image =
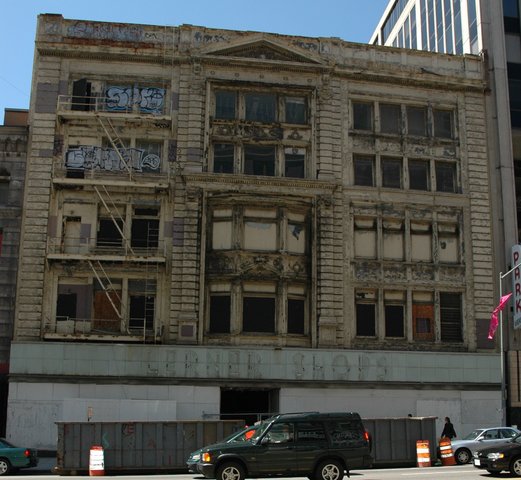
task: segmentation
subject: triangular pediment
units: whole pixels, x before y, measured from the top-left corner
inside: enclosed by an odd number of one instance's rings
[[[292,46],[279,44],[264,38],[252,39],[231,45],[224,48],[222,46],[203,52],[207,55],[251,59],[267,60],[285,62],[293,62],[319,65],[322,63],[315,55],[305,51],[298,50]]]

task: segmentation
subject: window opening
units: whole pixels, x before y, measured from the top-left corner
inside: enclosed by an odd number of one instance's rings
[[[289,334],[301,334],[301,335],[305,333],[305,303],[304,299],[296,299],[288,298],[287,305],[287,317],[288,325],[287,330]]]
[[[307,103],[305,97],[285,97],[285,119],[286,123],[297,124],[306,124],[307,122],[306,114],[307,110]]]
[[[401,133],[401,106],[392,104],[380,104],[380,131],[383,133],[388,133],[397,134]]]
[[[407,117],[408,133],[409,135],[426,136],[427,134],[427,111],[425,107],[417,107],[407,106]]]
[[[448,110],[433,110],[434,124],[434,133],[435,137],[442,138],[453,138],[452,112]]]
[[[461,299],[461,294],[455,293],[450,293],[442,292],[440,295],[440,316],[441,338],[441,342],[460,342],[463,340],[462,335],[462,322]]]
[[[131,248],[155,249],[159,246],[159,213],[157,208],[134,208],[134,217],[132,218],[131,233]]]
[[[354,155],[353,159],[354,165],[354,181],[355,185],[362,186],[374,186],[374,157],[372,156]]]
[[[376,337],[376,303],[373,294],[364,292],[356,292],[356,332],[357,336]],[[369,297],[373,296],[373,298]]]
[[[231,295],[211,295],[210,298],[209,333],[230,333],[231,307]]]
[[[285,169],[284,174],[286,177],[299,178],[304,178],[305,160],[305,153],[300,149],[293,148],[289,149],[285,149],[285,162],[284,167]]]
[[[275,333],[275,298],[271,297],[265,297],[249,296],[245,295],[243,298],[243,332],[268,333]]]
[[[77,293],[62,293],[58,295],[57,301],[56,320],[63,320],[76,319],[77,314],[76,313],[77,297]]]
[[[122,237],[121,232],[123,227],[123,223],[121,219],[104,218],[100,218],[98,223],[97,242],[97,247],[122,247]],[[118,226],[115,225],[116,222]]]
[[[409,160],[408,164],[409,176],[409,188],[415,190],[430,191],[430,175],[429,162],[422,160]]]
[[[384,157],[381,162],[382,172],[382,187],[389,188],[402,188],[402,163],[401,159],[392,158],[388,158]]]
[[[233,144],[214,144],[214,156],[213,169],[214,173],[234,173],[234,155],[235,149]]]
[[[446,162],[436,162],[435,168],[436,170],[436,191],[441,192],[455,193],[456,189],[456,168],[455,164]]]
[[[245,93],[245,100],[246,107],[245,118],[247,120],[267,123],[276,122],[276,96],[271,94],[255,93]]]
[[[246,145],[244,149],[245,151],[245,174],[254,175],[273,176],[275,173],[275,146]]]
[[[71,110],[76,111],[88,111],[92,109],[92,105],[94,100],[95,99],[91,97],[92,93],[91,83],[84,79],[80,79],[73,82],[72,98],[71,105]]]
[[[353,102],[353,128],[360,130],[373,131],[373,104],[371,103]]]
[[[215,94],[215,118],[218,119],[227,119],[227,120],[236,118],[236,93],[232,91],[216,91]]]

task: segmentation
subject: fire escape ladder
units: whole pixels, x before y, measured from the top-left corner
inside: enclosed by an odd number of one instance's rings
[[[103,191],[105,195],[108,199],[110,203],[112,208],[110,208],[102,194],[97,186],[93,187],[102,203],[105,209],[109,214],[111,219],[119,233],[120,234],[125,247],[125,253],[129,252],[132,256],[136,254],[132,248],[130,240],[126,237],[124,232],[126,223],[124,218],[120,215],[117,207],[113,201],[108,191],[104,185],[102,185]],[[113,212],[117,212],[117,219],[114,215]],[[121,227],[118,221],[118,219],[121,223]]]
[[[132,180],[132,167],[131,162],[132,158],[130,153],[124,144],[112,122],[108,117],[102,117],[97,114],[97,118],[115,152],[118,156],[122,165],[124,166],[127,171],[129,175],[129,179]]]
[[[111,281],[102,265],[98,260],[96,263],[96,267],[94,266],[93,261],[89,260],[88,262],[99,284],[110,303],[113,309],[120,321],[124,321],[123,317],[121,313],[118,309],[113,300],[111,293],[116,297],[121,306],[121,298],[118,292],[114,287]],[[127,326],[125,321],[124,330],[128,332]]]

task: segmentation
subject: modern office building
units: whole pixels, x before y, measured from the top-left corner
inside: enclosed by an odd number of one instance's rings
[[[4,123],[0,127],[0,436],[5,436],[7,403],[8,397],[8,380],[10,345],[12,340],[15,311],[15,304],[16,282],[22,213],[23,191],[26,163],[28,130],[27,125],[28,110],[6,109],[4,113]]]
[[[11,353],[8,436],[19,443],[51,448],[56,440],[55,421],[166,420],[200,419],[308,410],[354,410],[366,417],[450,415],[459,430],[500,422],[499,357],[486,337],[495,297],[493,287],[492,177],[486,121],[488,64],[479,56],[460,57],[350,43],[334,38],[315,38],[215,29],[186,25],[174,27],[68,20],[59,15],[41,15],[38,23],[30,115],[30,134],[14,338]]]
[[[490,160],[495,172],[493,199],[496,265],[494,274],[491,280],[496,286],[496,297],[513,290],[511,273],[502,279],[503,292],[499,292],[499,277],[513,268],[512,247],[520,242],[519,228],[521,222],[521,110],[519,101],[521,89],[521,48],[519,4],[518,0],[392,0],[388,5],[370,41],[375,44],[455,54],[478,54],[488,65],[488,81],[490,88],[487,103],[487,116]],[[521,398],[519,394],[519,380],[520,364],[518,352],[521,347],[521,334],[512,328],[512,321],[505,321],[504,347],[508,361],[505,367],[508,403],[507,422],[517,424],[521,423]],[[510,309],[506,310],[506,318],[511,319]]]

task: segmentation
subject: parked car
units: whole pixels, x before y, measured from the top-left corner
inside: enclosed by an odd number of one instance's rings
[[[345,472],[355,468],[370,467],[372,463],[369,434],[365,430],[360,416],[356,413],[311,413],[280,414],[263,421],[250,441],[216,444],[203,448],[200,459],[196,466],[198,472],[209,478],[220,480],[243,480],[248,477],[285,476],[304,476],[318,480],[341,480]]]
[[[521,434],[521,431],[511,427],[495,427],[491,428],[476,429],[460,440],[452,440],[451,443],[455,459],[458,464],[464,464],[469,463],[472,459],[472,452],[478,449],[484,448],[491,445],[503,443],[508,440],[520,434]]]
[[[486,470],[493,476],[498,475],[503,471],[508,471],[513,475],[517,477],[521,477],[521,434],[504,443],[491,446],[487,448],[483,448],[473,452],[473,462],[475,467]]]
[[[22,468],[28,468],[36,466],[38,463],[37,451],[29,448],[17,447],[2,438],[0,441],[0,475],[7,475],[13,473]]]
[[[236,432],[224,439],[218,443],[229,443],[245,441],[249,441],[254,435],[259,426],[254,426],[247,427]],[[191,453],[186,463],[188,468],[189,472],[193,473],[197,473],[196,465],[200,459],[200,455],[203,449],[201,448]]]

